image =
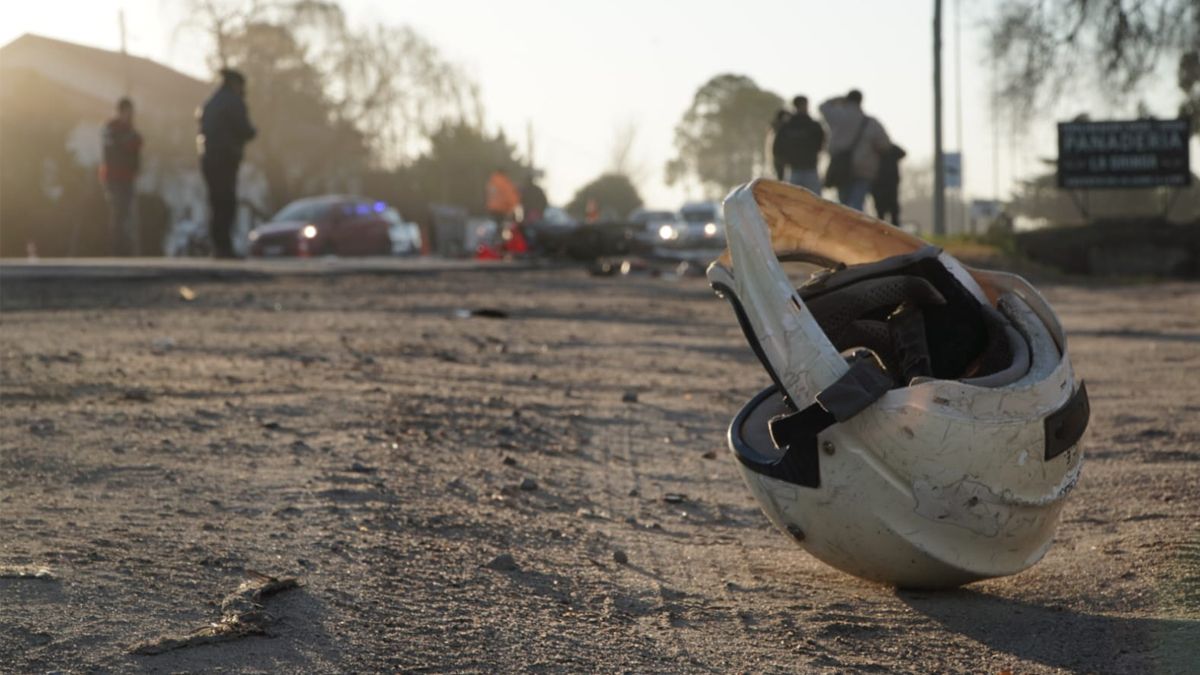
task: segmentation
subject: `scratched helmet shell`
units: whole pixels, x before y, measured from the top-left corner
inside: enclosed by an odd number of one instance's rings
[[[1020,572],[1040,560],[1049,548],[1065,498],[1078,479],[1082,457],[1077,445],[1090,417],[1086,389],[1074,379],[1063,330],[1052,308],[1030,284],[1016,275],[967,268],[951,256],[887,224],[780,182],[756,181],[735,189],[724,202],[729,249],[707,269],[711,285],[732,304],[747,339],[774,382],[739,411],[729,429],[729,445],[745,480],[770,520],[814,556],[845,573],[902,587],[939,588]],[[802,260],[826,267],[797,289],[779,261]]]

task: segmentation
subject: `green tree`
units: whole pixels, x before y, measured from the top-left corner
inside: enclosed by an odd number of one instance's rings
[[[612,220],[623,218],[633,210],[641,206],[643,202],[636,188],[625,174],[606,173],[580,188],[567,206],[567,211],[577,218],[585,218],[589,201],[594,199],[603,219]]]
[[[705,190],[717,195],[768,170],[764,141],[772,118],[783,105],[783,100],[775,93],[762,89],[750,78],[742,75],[722,74],[711,79],[696,91],[692,104],[675,128],[675,144],[677,155],[666,165],[666,181],[672,185],[688,178],[695,179]]]
[[[515,149],[502,132],[490,135],[470,124],[459,122],[444,125],[429,137],[428,150],[411,163],[388,174],[391,185],[381,185],[378,195],[401,206],[402,210],[416,217],[428,203],[443,203],[464,206],[473,214],[486,214],[486,180],[495,169],[502,167],[519,186],[523,178],[523,164]]]
[[[1031,113],[1071,91],[1070,82],[1087,73],[1099,78],[1108,97],[1117,103],[1134,99],[1140,86],[1164,63],[1179,62],[1179,84],[1184,94],[1182,113],[1195,115],[1200,108],[1200,4],[1195,0],[1004,0],[990,22],[989,47],[998,69],[998,95],[1019,121],[1026,121]],[[1194,125],[1193,131],[1200,134],[1200,125]]]

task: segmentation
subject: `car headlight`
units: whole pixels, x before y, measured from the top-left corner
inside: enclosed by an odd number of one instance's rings
[[[718,229],[715,223],[707,223],[703,229],[705,236],[710,237],[714,237],[717,233]]]
[[[677,238],[677,232],[673,226],[664,224],[659,228],[658,233],[659,237],[664,240],[671,240]]]
[[[316,226],[311,224],[307,224],[301,231],[303,237],[307,239],[312,239],[316,237],[318,233],[318,230]]]

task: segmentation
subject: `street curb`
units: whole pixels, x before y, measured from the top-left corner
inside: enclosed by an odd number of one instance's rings
[[[391,275],[435,274],[450,272],[496,272],[555,268],[553,263],[548,264],[531,261],[487,261],[416,258],[395,259],[389,258],[281,260],[218,260],[151,258],[127,259],[46,259],[34,261],[19,259],[0,259],[0,281],[56,281],[81,280],[110,281],[149,280],[249,280],[296,276]]]

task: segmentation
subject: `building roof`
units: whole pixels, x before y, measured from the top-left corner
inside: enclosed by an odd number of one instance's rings
[[[214,86],[149,59],[32,34],[24,34],[0,48],[0,70],[22,69],[36,72],[47,79],[91,97],[114,102],[126,94],[134,100],[139,116],[176,116],[181,113],[191,114],[213,90]]]

